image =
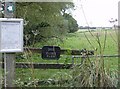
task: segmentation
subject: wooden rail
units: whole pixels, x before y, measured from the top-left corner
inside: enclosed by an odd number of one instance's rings
[[[23,68],[27,69],[27,68],[40,69],[69,69],[74,65],[72,64],[48,64],[34,63],[26,63],[22,62],[21,64],[21,62],[17,62],[15,68]],[[4,64],[3,66],[4,63],[2,63],[2,68],[4,68]]]
[[[73,63],[69,64],[49,64],[35,63],[30,63],[20,62],[16,62],[16,63],[15,67],[18,68],[26,68],[27,70],[27,68],[42,69],[70,69],[73,65]],[[94,51],[80,50],[75,50],[61,49],[61,54],[73,55],[72,58],[72,59],[77,58],[85,58],[82,56],[78,56],[81,55],[84,53],[86,53],[86,54],[90,56],[88,57],[101,57],[100,55],[94,56]],[[29,51],[33,53],[41,53],[42,51],[42,49],[40,48],[24,48],[24,51]],[[120,57],[120,55],[103,55],[102,57]],[[3,68],[5,67],[3,66],[2,66]],[[3,62],[2,65],[4,64]]]
[[[14,67],[19,68],[24,68],[28,69],[26,68],[40,69],[68,69],[73,68],[71,67],[75,64],[74,63],[68,64],[48,64],[36,63],[32,63],[20,62],[16,62],[16,66]],[[120,55],[103,55],[102,57],[117,57],[116,58],[120,57]],[[75,58],[84,58],[81,56],[72,56],[73,61],[74,59]],[[101,57],[100,55],[95,56],[97,57]],[[94,56],[88,56],[91,57],[96,57]],[[3,66],[2,66],[3,68],[5,67]],[[2,65],[4,64],[3,62]]]
[[[75,50],[65,49],[61,49],[60,53],[62,54],[73,55],[83,55],[81,54],[86,53],[88,55],[94,55],[94,51],[92,50],[84,50],[86,49],[80,50]],[[41,53],[42,51],[42,49],[40,48],[24,48],[24,51],[31,51],[33,53]]]
[[[40,69],[70,69],[72,66],[72,64],[46,64],[34,63],[28,64],[30,63],[16,63],[16,68],[27,68]]]

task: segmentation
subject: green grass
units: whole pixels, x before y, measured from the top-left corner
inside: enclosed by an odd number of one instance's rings
[[[37,47],[41,48],[45,45],[55,45],[59,46],[63,49],[74,49],[78,50],[85,48],[88,50],[94,50],[95,47],[98,50],[94,53],[97,55],[101,54],[100,53],[100,49],[99,45],[97,41],[97,34],[98,34],[100,41],[102,53],[105,55],[111,55],[118,54],[118,48],[117,39],[117,35],[115,30],[99,30],[97,31],[92,31],[92,34],[95,36],[93,37],[88,31],[82,32],[70,33],[63,37],[62,40],[62,41],[58,39],[48,39],[50,40],[46,42],[42,42],[35,44],[35,47]],[[44,69],[37,70],[39,69],[16,69],[16,73],[17,79],[21,78],[21,81],[29,81],[29,79],[30,77],[30,80],[37,79],[44,80],[42,79],[47,79],[51,78],[51,77],[59,72],[64,73],[69,73],[69,70],[65,70],[57,69],[59,70],[50,69],[42,70]],[[17,62],[27,62],[44,63],[71,63],[72,61],[72,56],[70,55],[61,55],[61,57],[58,61],[56,60],[44,60],[42,59],[40,54],[32,54],[32,56],[27,59],[17,59]],[[104,58],[105,68],[108,72],[113,71],[111,72],[117,71],[118,67],[118,58]],[[80,63],[81,61],[81,59],[79,58],[75,58],[75,63]],[[106,42],[105,39],[105,31],[106,33]],[[89,59],[92,61],[94,58]],[[104,42],[105,44],[105,49],[104,46]],[[28,55],[24,55],[25,57]],[[87,41],[89,40],[90,42]],[[86,37],[87,35],[87,39]],[[104,48],[104,52],[103,50]]]
[[[98,56],[100,51],[99,46],[96,40],[97,40],[96,38],[96,34],[99,33],[100,35],[100,40],[101,44],[102,48],[101,46],[102,50],[103,50],[105,35],[105,31],[101,30],[103,31],[93,31],[92,33],[94,36],[95,37],[91,36],[91,35],[88,31],[86,32],[81,32],[71,33],[67,34],[64,38],[63,36],[62,42],[58,39],[48,39],[50,40],[46,42],[42,42],[35,44],[35,47],[40,48],[41,48],[45,45],[55,45],[60,46],[61,49],[73,49],[80,50],[86,48],[88,50],[94,50],[95,47],[97,50],[97,54]],[[118,54],[118,44],[116,43],[117,41],[117,36],[115,31],[113,30],[107,30],[106,43],[105,48],[103,54],[106,55],[111,55]],[[55,63],[59,62],[62,63],[67,60],[66,59],[67,57],[68,62],[71,62],[72,58],[71,60],[72,56],[70,55],[71,56],[65,55],[61,55],[61,57],[58,61],[54,60],[53,61],[51,60],[44,60],[41,58],[41,54],[34,54],[33,56],[33,53],[31,57],[29,57],[28,55],[29,59],[17,59],[17,61],[22,62],[33,62],[48,63],[46,62],[51,63]],[[88,41],[85,36],[86,35],[90,42],[90,44]],[[28,56],[27,55],[27,54],[25,55],[24,53],[24,56]],[[112,34],[112,38],[111,36]]]
[[[91,33],[95,36],[93,37],[88,31],[82,32],[70,33],[66,36],[62,38],[63,42],[58,41],[60,40],[53,39],[49,39],[49,40],[48,42],[44,42],[38,43],[37,42],[36,47],[42,47],[44,45],[56,45],[61,47],[61,48],[76,49],[81,49],[85,48],[91,50],[94,48],[92,47],[93,45],[95,49],[96,48],[98,48],[99,51],[99,47],[99,46],[96,40],[97,32],[99,35],[99,37],[101,42],[102,48],[104,44],[105,34],[105,32],[106,30],[103,30],[99,31],[95,31]],[[104,54],[117,54],[117,46],[118,48],[116,41],[117,43],[117,38],[116,31],[112,30],[107,30],[107,31],[106,42],[106,46]],[[92,45],[91,47],[91,45],[90,45],[85,36],[85,34],[90,41]]]

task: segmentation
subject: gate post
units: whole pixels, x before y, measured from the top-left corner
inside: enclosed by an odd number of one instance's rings
[[[15,58],[15,53],[4,53],[4,75],[5,73],[4,79],[5,77],[4,82],[4,86],[5,88],[10,87],[14,87],[15,73],[15,61],[16,63]],[[5,7],[4,12],[4,17],[7,18],[13,18],[14,16],[14,11],[11,10],[13,9],[8,9],[14,6],[15,9],[15,2],[5,2],[5,6],[4,9]]]

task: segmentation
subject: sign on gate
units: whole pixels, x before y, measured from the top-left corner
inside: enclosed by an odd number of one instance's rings
[[[56,46],[44,46],[42,49],[42,58],[45,59],[59,59],[60,57],[60,47]]]
[[[22,52],[23,50],[23,19],[9,18],[0,18],[0,52]]]

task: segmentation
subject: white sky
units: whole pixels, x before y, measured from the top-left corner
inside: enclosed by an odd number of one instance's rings
[[[114,25],[109,22],[109,21],[111,18],[116,19],[118,19],[118,3],[120,0],[74,0],[76,6],[76,10],[73,13],[74,18],[75,18],[80,26],[88,26],[87,24],[88,22],[89,26],[93,26],[102,27],[110,26]],[[82,8],[83,6],[83,10]],[[83,13],[84,10],[84,14]],[[83,15],[85,14],[85,16]],[[86,20],[85,19],[86,16]],[[85,21],[87,20],[87,22]]]

